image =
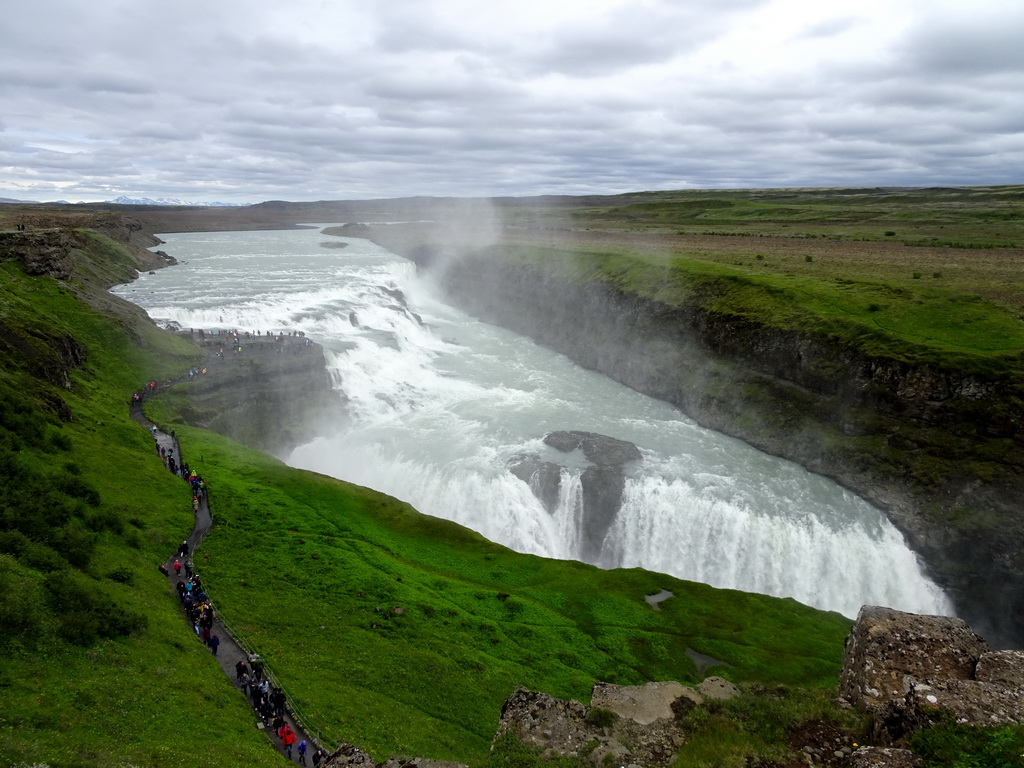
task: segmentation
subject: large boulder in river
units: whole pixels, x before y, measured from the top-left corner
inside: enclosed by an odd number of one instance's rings
[[[549,514],[553,514],[557,507],[560,492],[562,467],[555,463],[546,461],[534,456],[522,456],[515,459],[509,466],[510,471],[528,485],[533,493],[542,503]]]
[[[544,443],[564,452],[581,450],[588,461],[600,466],[619,466],[641,458],[641,453],[635,445],[627,441],[595,433],[580,431],[556,431],[545,436]]]
[[[592,466],[584,470],[581,479],[583,502],[584,524],[582,532],[580,556],[584,561],[612,567],[620,562],[621,553],[604,545],[607,535],[621,507],[622,495],[625,483],[625,465],[641,458],[640,450],[630,442],[594,433],[578,431],[561,431],[548,434],[543,440],[546,444],[566,453],[580,450]]]
[[[612,546],[606,545],[607,535],[620,509],[625,481],[625,466],[642,458],[639,449],[630,442],[595,433],[580,431],[556,431],[545,436],[544,443],[566,454],[581,452],[587,464],[581,475],[583,510],[580,557],[584,561],[606,566],[616,566],[621,554]],[[534,456],[524,456],[516,459],[510,466],[510,471],[528,484],[550,513],[554,512],[559,499],[562,468],[560,464]]]

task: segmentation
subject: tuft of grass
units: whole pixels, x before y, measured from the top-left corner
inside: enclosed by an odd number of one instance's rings
[[[1024,754],[1024,726],[981,727],[958,725],[951,718],[912,735],[910,743],[915,754],[921,758],[926,768],[1019,768]]]
[[[754,761],[769,761],[788,764],[798,759],[797,750],[789,745],[789,736],[798,726],[810,722],[828,723],[838,731],[848,733],[850,745],[864,741],[869,729],[866,717],[837,705],[832,695],[824,691],[784,687],[767,688],[759,686],[749,686],[737,698],[721,701],[710,700],[686,712],[679,721],[687,735],[686,743],[676,756],[673,768],[742,768]]]

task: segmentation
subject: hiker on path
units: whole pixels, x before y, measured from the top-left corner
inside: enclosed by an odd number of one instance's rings
[[[181,570],[181,565],[180,561],[176,560],[173,564],[173,568],[176,576],[180,576]]]
[[[323,750],[318,748],[316,752],[313,755],[312,759],[314,768],[319,768],[319,767],[325,756]]]
[[[304,739],[300,741],[297,747],[298,761],[301,765],[306,766],[307,741]]]
[[[212,634],[210,637],[208,644],[214,656],[217,656],[219,646],[221,641],[218,635]]]
[[[292,760],[292,748],[296,741],[296,737],[290,726],[287,723],[282,730],[281,740],[282,746],[284,746],[286,750],[288,759]]]
[[[257,654],[250,654],[249,661],[250,666],[257,680],[262,681],[264,674],[264,660]]]
[[[275,708],[275,713],[279,715],[283,715],[286,701],[286,696],[280,688],[275,688],[271,698]]]

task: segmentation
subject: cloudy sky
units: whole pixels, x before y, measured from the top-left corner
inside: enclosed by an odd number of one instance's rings
[[[609,193],[651,189],[869,185],[950,185],[1024,183],[1024,2],[1015,0],[393,0],[6,0],[0,30],[0,197],[34,200],[105,200],[121,195],[244,202],[434,195],[462,196]]]

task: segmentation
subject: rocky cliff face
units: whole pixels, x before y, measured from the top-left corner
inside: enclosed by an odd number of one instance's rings
[[[962,620],[944,617],[922,616],[866,605],[861,611],[847,641],[839,692],[849,703],[873,715],[875,743],[884,746],[903,746],[913,733],[952,716],[957,723],[984,726],[1024,723],[1024,651],[990,651],[986,643]]]
[[[0,259],[14,259],[21,262],[26,274],[34,276],[45,275],[61,280],[67,280],[72,272],[71,252],[73,247],[73,241],[64,230],[57,229],[48,229],[37,231],[0,232]]]
[[[276,455],[282,455],[330,424],[333,418],[341,418],[342,401],[332,389],[322,348],[297,337],[285,337],[280,340],[262,339],[241,339],[238,343],[229,342],[226,337],[208,337],[201,340],[192,336],[208,354],[205,374],[196,376],[186,391],[188,402],[182,414],[190,424],[215,431],[256,449]]]
[[[962,615],[1002,645],[1024,641],[1024,526],[1016,514],[1017,499],[1024,495],[1024,401],[1019,382],[866,355],[811,334],[766,327],[741,317],[711,312],[696,303],[678,308],[620,291],[600,281],[569,278],[510,261],[470,253],[455,261],[419,243],[396,249],[436,275],[454,303],[483,319],[522,333],[636,390],[674,404],[703,425],[741,439],[832,478],[884,509],[921,555],[933,577],[949,591]]]
[[[544,443],[565,454],[580,451],[588,465],[582,472],[580,479],[582,489],[584,518],[580,556],[583,561],[611,568],[621,560],[619,552],[610,551],[617,543],[609,541],[607,535],[620,509],[625,482],[625,466],[641,460],[640,451],[634,444],[599,434],[579,431],[557,431],[544,436]],[[514,474],[528,484],[534,493],[544,504],[550,514],[557,505],[561,484],[562,466],[554,462],[545,461],[536,456],[523,456],[516,459],[509,468]]]

